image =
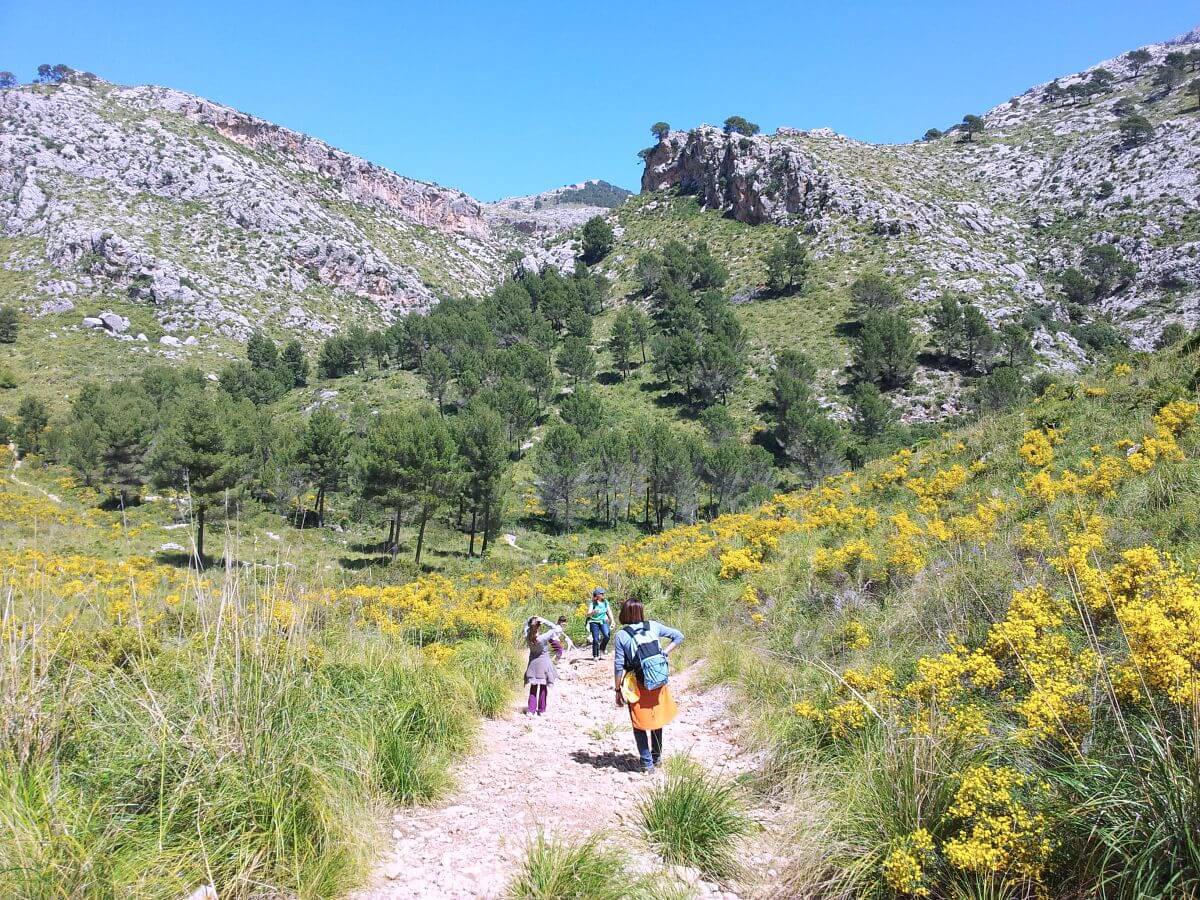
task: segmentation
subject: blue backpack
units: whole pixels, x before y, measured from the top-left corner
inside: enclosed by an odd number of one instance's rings
[[[631,624],[622,629],[630,635],[634,645],[631,658],[627,653],[626,668],[633,671],[642,687],[648,690],[654,690],[667,684],[669,676],[668,657],[663,653],[659,643],[657,631],[644,622],[638,631]]]

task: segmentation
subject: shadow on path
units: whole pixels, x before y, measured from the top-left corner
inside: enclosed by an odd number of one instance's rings
[[[621,753],[611,751],[595,752],[584,749],[571,751],[570,757],[575,761],[582,764],[590,765],[596,768],[606,768],[629,772],[641,772],[640,760],[631,752]]]

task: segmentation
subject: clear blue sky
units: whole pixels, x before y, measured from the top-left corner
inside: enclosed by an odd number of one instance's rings
[[[534,192],[595,176],[636,190],[641,171],[635,152],[650,142],[649,124],[662,118],[679,128],[741,114],[770,131],[781,125],[829,128],[870,141],[904,141],[992,106],[1031,86],[1143,44],[1166,39],[1200,24],[1200,5],[1174,0],[938,2],[617,2],[360,2],[128,0],[0,0],[0,66],[28,80],[39,62],[61,62],[123,84],[157,83],[193,92],[315,136],[412,177],[459,187],[483,199]]]

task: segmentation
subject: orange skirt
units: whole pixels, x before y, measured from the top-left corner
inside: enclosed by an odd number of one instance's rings
[[[628,704],[633,728],[646,731],[659,729],[670,723],[677,714],[677,707],[670,692],[669,684],[653,690],[638,688],[638,699],[632,703]]]

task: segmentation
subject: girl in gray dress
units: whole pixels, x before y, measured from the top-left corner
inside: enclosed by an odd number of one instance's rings
[[[525,677],[525,684],[529,686],[528,713],[540,715],[546,712],[549,686],[557,681],[557,675],[550,652],[550,641],[555,640],[562,640],[565,636],[562,628],[538,616],[531,616],[527,621],[525,632],[526,641],[529,651],[529,656]]]

